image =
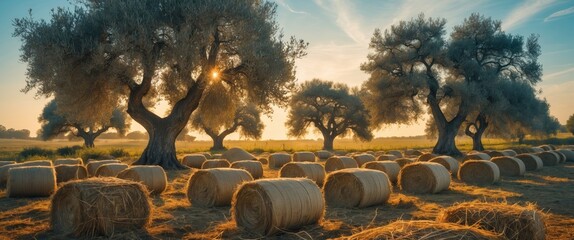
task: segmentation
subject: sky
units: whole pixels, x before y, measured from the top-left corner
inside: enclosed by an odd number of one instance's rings
[[[422,13],[429,17],[441,17],[447,20],[447,36],[455,25],[459,24],[472,13],[476,12],[502,21],[502,27],[504,31],[525,36],[537,33],[542,50],[542,54],[539,60],[544,69],[543,81],[536,86],[541,90],[541,97],[546,98],[550,105],[550,112],[564,125],[569,116],[574,114],[572,91],[574,87],[574,0],[442,0],[436,1],[418,0],[274,0],[278,6],[277,21],[286,36],[294,36],[309,42],[308,55],[297,61],[297,79],[299,83],[315,78],[344,83],[350,86],[360,86],[369,76],[359,69],[360,64],[366,61],[369,50],[368,45],[375,28],[386,29],[402,20],[408,20]],[[33,135],[40,126],[37,119],[42,109],[49,99],[35,98],[34,91],[26,94],[20,91],[25,85],[26,65],[19,61],[20,39],[12,37],[13,29],[12,22],[14,18],[26,17],[30,8],[35,19],[47,19],[52,8],[70,6],[68,0],[0,0],[0,124],[8,128],[29,129]],[[266,127],[261,139],[288,139],[285,123],[288,110],[275,108],[274,114],[263,118]],[[410,126],[389,125],[375,132],[375,137],[405,136],[424,135],[424,122],[423,118],[418,123]],[[133,121],[131,129],[143,131],[142,127]],[[206,135],[193,132],[200,139],[209,139]],[[311,132],[306,138],[316,138],[320,137]],[[239,135],[233,134],[227,139],[238,139]]]

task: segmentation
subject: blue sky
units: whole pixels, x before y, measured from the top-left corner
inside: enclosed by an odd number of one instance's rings
[[[419,0],[364,0],[360,1],[336,0],[274,0],[278,5],[278,21],[286,36],[293,35],[309,42],[308,56],[297,62],[297,77],[300,82],[316,78],[345,83],[352,86],[359,85],[369,77],[359,70],[359,65],[367,59],[369,40],[375,28],[385,29],[401,20],[408,20],[422,12],[429,17],[442,17],[447,19],[447,30],[460,23],[474,11],[503,21],[503,30],[515,34],[526,36],[532,33],[540,35],[542,54],[540,60],[544,68],[543,80],[538,86],[542,91],[542,96],[546,98],[551,105],[551,113],[564,124],[569,116],[574,113],[572,107],[571,92],[574,86],[574,0],[526,0],[522,1],[514,0],[441,0],[437,1]],[[39,128],[37,118],[47,99],[34,99],[34,93],[23,94],[19,91],[25,84],[25,65],[19,62],[19,39],[13,38],[12,18],[28,16],[28,9],[32,9],[33,16],[38,19],[48,17],[52,8],[69,5],[67,0],[34,1],[30,0],[9,1],[4,0],[0,2],[0,74],[0,124],[10,128],[26,128],[34,132]],[[273,115],[265,118],[266,129],[262,139],[287,139],[284,124],[286,117],[286,111],[277,109]],[[423,135],[424,121],[420,120],[420,125],[408,126],[389,126],[375,134],[377,136]],[[133,129],[142,129],[135,125]],[[309,135],[312,139],[317,136]]]

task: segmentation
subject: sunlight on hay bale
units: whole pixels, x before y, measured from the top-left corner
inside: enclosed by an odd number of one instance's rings
[[[65,159],[58,159],[54,160],[54,164],[55,166],[60,165],[82,165],[84,164],[82,159],[80,158],[69,158]]]
[[[203,163],[209,159],[203,154],[186,154],[181,161],[183,165],[193,168],[199,169],[201,168]]]
[[[201,169],[205,169],[220,168],[229,168],[230,166],[230,162],[224,159],[211,159],[213,160],[208,160],[203,163],[201,167]]]
[[[10,198],[25,197],[49,197],[56,189],[56,178],[54,168],[50,166],[26,166],[22,167],[17,167],[11,168],[8,172],[8,177],[6,191],[6,196]]]
[[[525,164],[520,159],[512,157],[503,156],[501,157],[495,157],[490,160],[497,165],[500,171],[500,175],[503,176],[515,177],[524,176],[526,170],[525,168]]]
[[[124,170],[128,168],[128,164],[116,163],[107,163],[109,164],[104,164],[99,167],[96,171],[95,176],[98,177],[113,177],[117,176],[117,174]]]
[[[444,155],[446,156],[438,156],[428,161],[438,163],[444,166],[451,174],[452,175],[456,175],[458,171],[459,167],[459,163],[458,160],[457,160],[452,157],[448,156]]]
[[[208,152],[199,152],[196,154],[200,154],[204,156],[205,158],[209,159],[213,158],[212,154]]]
[[[222,158],[225,159],[231,163],[236,161],[245,160],[258,160],[255,156],[244,150],[236,147],[237,148],[232,148],[226,151],[222,154]]]
[[[141,229],[146,227],[150,220],[151,205],[147,191],[143,185],[135,182],[123,180],[115,178],[94,178],[82,180],[72,181],[65,184],[53,195],[51,203],[51,226],[54,231],[75,237],[79,237],[92,238],[98,236],[112,237],[117,234]]]
[[[369,154],[356,154],[358,155],[354,155],[353,158],[357,163],[358,166],[361,167],[366,163],[369,162],[376,161],[376,159],[373,155]]]
[[[269,162],[268,164],[269,168],[274,169],[279,169],[284,165],[287,163],[291,162],[291,155],[286,153],[274,153],[269,155]]]
[[[561,153],[563,152],[553,150],[551,151],[549,151],[556,154],[557,156],[558,154],[559,159],[559,163],[564,163],[566,162],[566,158],[565,154]]]
[[[205,169],[199,170],[190,176],[187,187],[187,198],[193,207],[212,207],[227,206],[231,204],[232,197],[236,189],[244,182],[252,181],[253,179],[249,172],[242,169],[233,169]]]
[[[56,165],[54,168],[56,173],[56,177],[57,183],[60,183],[69,181],[74,180],[83,179],[87,178],[88,175],[86,167],[82,165]]]
[[[232,168],[245,170],[250,173],[253,178],[254,179],[258,179],[262,177],[263,175],[263,166],[261,162],[252,160],[243,160],[241,161],[237,161],[232,163],[230,167]]]
[[[438,155],[430,153],[424,153],[419,156],[418,155],[417,161],[421,162],[425,162],[430,160],[438,156]]]
[[[6,183],[8,178],[8,171],[12,168],[16,167],[37,166],[53,166],[51,161],[47,160],[39,160],[35,161],[30,161],[21,163],[9,164],[0,167],[0,186],[5,186]]]
[[[292,161],[295,162],[315,162],[316,158],[313,152],[294,152],[292,155]]]
[[[240,186],[234,195],[232,205],[232,215],[238,227],[244,231],[256,234],[260,236],[268,236],[280,231],[291,230],[295,230],[304,226],[317,223],[323,218],[325,205],[321,190],[313,181],[306,179],[261,179],[251,182],[247,182]]]
[[[323,190],[326,204],[331,207],[361,208],[382,204],[388,201],[392,190],[392,186],[386,173],[377,170],[367,169],[345,169],[333,172],[328,175]]]
[[[291,162],[286,164],[280,169],[279,174],[279,178],[307,178],[315,182],[317,185],[322,186],[325,178],[325,171],[323,165],[318,163],[302,162]]]
[[[388,154],[396,156],[396,158],[402,158],[404,157],[401,151],[397,150],[390,150],[385,153]]]
[[[543,165],[541,158],[536,155],[532,154],[520,154],[515,157],[519,159],[524,163],[526,172],[527,171],[536,171],[542,169]]]
[[[342,169],[351,168],[358,168],[357,162],[352,158],[348,157],[338,156],[335,156],[328,158],[326,162],[325,163],[325,170],[327,173],[335,171]]]
[[[91,177],[95,176],[97,169],[101,166],[105,164],[114,163],[122,163],[118,160],[91,160],[86,166],[86,167],[88,171],[88,175]]]
[[[544,214],[536,209],[536,206],[530,204],[525,207],[517,205],[509,205],[505,203],[483,202],[464,202],[445,209],[438,214],[437,221],[442,222],[448,222],[477,227],[490,231],[493,231],[504,235],[506,238],[520,240],[524,239],[541,240],[545,239],[546,232],[545,223],[545,218]]]
[[[377,170],[384,172],[388,175],[387,176],[392,183],[396,183],[398,179],[398,175],[400,171],[401,167],[400,166],[397,162],[393,161],[376,161],[374,162],[369,162],[364,165],[363,168]]]
[[[544,149],[542,150],[546,151],[551,151],[556,149],[553,145],[545,144],[547,145],[541,145],[537,147]]]
[[[574,162],[574,151],[567,149],[560,149],[556,151],[560,152],[565,155],[566,159],[566,161],[570,162]]]
[[[505,156],[509,156],[514,157],[519,154],[515,151],[511,149],[506,149],[501,151]]]
[[[404,166],[399,173],[398,180],[398,184],[401,190],[413,193],[436,193],[448,189],[451,181],[449,171],[442,165],[437,163],[425,162],[416,162]]]
[[[17,162],[13,161],[0,161],[0,167],[10,164],[14,164]]]
[[[497,165],[491,161],[485,160],[467,160],[460,166],[458,174],[458,178],[465,183],[469,184],[478,185],[490,185],[495,183],[499,181],[500,177],[500,171]]]
[[[386,239],[413,239],[420,240],[443,239],[452,239],[493,240],[504,239],[496,234],[482,229],[450,223],[439,223],[434,221],[422,220],[413,220],[409,221],[399,220],[384,226],[368,229],[345,238],[351,240],[363,240]]]
[[[378,161],[395,160],[399,158],[395,155],[391,154],[381,154],[383,155],[379,155],[376,160]]]
[[[537,153],[535,154],[542,160],[543,164],[543,166],[555,166],[559,164],[560,160],[559,156],[555,153],[547,151],[543,152]]]
[[[167,177],[165,172],[163,168],[159,166],[132,166],[117,174],[117,178],[139,182],[143,184],[151,194],[161,194],[166,189],[167,185]]]
[[[467,155],[463,158],[462,162],[464,162],[468,160],[490,160],[491,157],[488,154],[484,153],[472,153]]]
[[[315,156],[321,160],[325,160],[333,156],[333,153],[330,152],[325,150],[315,151]]]

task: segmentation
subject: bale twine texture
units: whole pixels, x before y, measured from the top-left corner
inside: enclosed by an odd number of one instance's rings
[[[284,165],[287,163],[291,162],[291,155],[290,155],[286,153],[274,153],[269,155],[269,162],[268,164],[269,168],[274,169],[279,169]]]
[[[199,170],[190,176],[187,188],[187,198],[193,207],[199,207],[203,208],[210,207],[229,206],[231,203],[232,197],[237,188],[244,182],[252,181],[253,179],[249,172],[242,169],[233,169],[205,169]]]
[[[109,164],[104,164],[99,167],[96,171],[95,176],[98,177],[113,177],[117,176],[117,174],[126,169],[129,167],[127,164],[117,163],[107,163]]]
[[[60,183],[69,181],[73,180],[84,179],[88,177],[88,175],[86,167],[82,165],[56,165],[54,168],[56,173],[56,177],[57,183]]]
[[[191,168],[201,169],[203,163],[209,159],[203,154],[188,154],[184,156],[182,160],[182,164]]]
[[[440,212],[437,218],[438,222],[448,222],[477,227],[486,230],[495,232],[501,234],[508,239],[524,240],[523,239],[541,240],[545,239],[546,232],[545,223],[545,217],[543,213],[537,210],[535,206],[531,205],[524,207],[517,205],[509,205],[505,203],[481,202],[473,201],[475,202],[464,202],[447,208]]]
[[[105,164],[116,163],[122,163],[118,160],[91,160],[86,166],[88,171],[88,175],[91,177],[95,176],[97,169],[101,166]]]
[[[574,162],[574,151],[567,149],[558,149],[560,150],[556,150],[558,151],[565,155],[566,159],[566,161],[570,162]]]
[[[463,163],[460,167],[458,174],[458,179],[468,184],[479,185],[490,185],[495,183],[499,181],[500,177],[500,171],[497,165],[491,161],[485,160],[468,160]]]
[[[558,155],[555,153],[547,151],[543,152],[537,153],[535,154],[542,160],[543,164],[543,166],[554,166],[558,165],[560,160]]]
[[[324,160],[328,159],[334,155],[330,152],[325,150],[319,150],[321,151],[316,151],[315,154],[316,157],[322,160]]]
[[[515,157],[519,159],[524,163],[526,171],[536,171],[542,169],[543,165],[541,158],[536,155],[532,154],[520,154]]]
[[[421,162],[425,162],[430,160],[438,156],[438,155],[430,153],[425,153],[423,154],[419,156],[418,155],[417,161]]]
[[[293,152],[292,161],[295,162],[315,162],[315,157],[314,153],[310,152],[295,152],[294,154]]]
[[[306,225],[315,224],[321,220],[324,214],[325,205],[321,190],[314,182],[308,179],[262,179],[254,181],[247,182],[240,186],[233,197],[232,208],[232,214],[238,227],[243,230],[249,232],[262,236],[268,236],[280,231],[290,230],[294,230]]]
[[[325,170],[327,173],[335,171],[342,169],[351,168],[358,168],[357,162],[352,158],[348,157],[338,156],[335,156],[328,158],[326,162],[325,163]]]
[[[376,160],[379,161],[394,160],[399,158],[395,155],[391,154],[381,154],[383,155],[379,155]]]
[[[201,167],[201,169],[221,168],[229,168],[230,166],[230,162],[224,159],[211,159],[213,160],[208,160],[203,163]]]
[[[491,157],[488,154],[484,153],[470,153],[472,154],[467,154],[463,159],[462,161],[464,162],[468,160],[490,160]]]
[[[253,179],[258,179],[262,177],[263,177],[263,166],[261,162],[260,161],[248,160],[244,160],[240,161],[237,161],[231,164],[230,168],[241,169],[245,170],[250,173]]]
[[[524,163],[520,159],[512,157],[504,156],[500,157],[495,157],[490,160],[497,165],[500,171],[501,176],[517,177],[524,176],[526,170],[525,167]]]
[[[403,155],[401,151],[397,150],[390,150],[385,153],[388,154],[396,156],[396,158],[403,158]]]
[[[442,164],[427,162],[418,162],[410,164],[403,167],[399,173],[398,180],[398,184],[401,190],[413,193],[436,193],[448,189],[451,181],[450,173]]]
[[[459,167],[459,161],[454,158],[449,156],[443,155],[445,156],[438,156],[428,161],[438,163],[444,166],[452,175],[456,175],[458,171]]]
[[[20,163],[8,164],[5,165],[0,167],[0,186],[5,186],[8,178],[8,171],[12,168],[16,167],[37,166],[49,166],[49,167],[53,166],[51,161],[47,160],[38,160],[36,161],[32,161],[24,162]]]
[[[408,164],[416,162],[416,160],[415,159],[407,158],[401,158],[393,160],[399,164],[401,168]]]
[[[398,179],[398,175],[400,171],[401,167],[400,166],[397,162],[393,161],[374,161],[376,162],[371,162],[367,163],[363,166],[364,168],[369,169],[378,170],[386,173],[388,178],[392,183],[396,183]]]
[[[50,166],[26,166],[24,167],[17,167],[11,168],[8,172],[8,177],[6,189],[6,196],[10,198],[27,197],[47,197],[56,191],[56,178],[54,168]]]
[[[163,168],[159,166],[132,166],[117,174],[117,178],[139,182],[143,184],[151,194],[161,194],[166,189],[167,185],[167,177],[165,172]]]
[[[343,169],[329,174],[326,181],[323,189],[325,199],[327,206],[333,207],[356,208],[362,208],[382,204],[388,201],[392,190],[392,186],[386,173],[377,170],[367,169]]]
[[[54,160],[54,164],[55,166],[62,165],[82,165],[84,164],[82,159],[80,158],[70,158],[66,159],[58,159]]]
[[[257,158],[253,155],[246,151],[240,148],[232,148],[222,153],[222,158],[227,160],[230,162],[232,162],[244,160],[257,160]]]
[[[376,161],[376,159],[373,155],[369,154],[356,154],[358,155],[354,155],[353,157],[357,163],[358,166],[361,167],[366,163],[369,162]]]
[[[93,179],[78,180],[69,182],[60,187],[51,200],[51,227],[55,232],[67,234],[73,237],[92,238],[99,236],[111,237],[115,234],[137,230],[145,228],[150,221],[151,204],[148,196],[148,192],[142,184],[115,178],[91,178]]]
[[[322,186],[325,178],[325,171],[323,165],[318,163],[302,162],[293,162],[285,164],[280,170],[279,173],[279,177],[284,178],[307,178],[315,182],[317,185]]]

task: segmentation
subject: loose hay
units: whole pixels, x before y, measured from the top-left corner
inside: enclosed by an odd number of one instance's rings
[[[377,161],[373,162],[370,162],[366,163],[363,167],[367,169],[370,169],[382,171],[386,173],[389,179],[392,183],[396,183],[398,179],[398,175],[400,171],[401,167],[400,166],[397,162],[393,161]]]
[[[421,162],[425,162],[430,160],[438,156],[438,155],[430,153],[425,153],[421,155],[417,158],[417,161]]]
[[[51,226],[54,231],[60,233],[69,234],[73,237],[79,237],[92,238],[98,236],[102,236],[111,237],[115,234],[142,229],[150,222],[151,203],[148,197],[148,193],[143,185],[135,182],[123,180],[115,178],[94,178],[90,179],[73,181],[64,184],[54,195],[51,202]]]
[[[318,223],[323,217],[325,205],[323,197],[320,189],[313,181],[306,179],[261,179],[251,182],[247,182],[240,186],[233,198],[232,214],[237,226],[245,231],[256,234],[260,236],[268,236],[280,231],[289,230],[294,230],[303,226]]]
[[[221,168],[229,168],[230,166],[230,162],[224,159],[215,159],[211,160],[208,160],[203,163],[201,167],[201,169]]]
[[[204,154],[188,154],[184,156],[182,160],[182,164],[191,168],[201,169],[203,163],[208,160]]]
[[[88,175],[91,177],[95,176],[97,169],[101,166],[105,164],[114,163],[122,163],[118,160],[91,160],[86,166],[88,171]]]
[[[524,207],[517,205],[509,205],[504,203],[480,202],[464,202],[445,209],[437,216],[437,221],[442,222],[449,222],[478,227],[487,230],[503,234],[506,238],[520,240],[524,239],[541,240],[545,239],[546,232],[544,220],[544,214],[538,211],[535,206],[531,205]]]
[[[358,168],[357,162],[352,158],[348,157],[336,156],[332,157],[330,157],[325,163],[325,170],[327,173],[342,169],[351,168]]]
[[[416,162],[416,160],[408,158],[401,158],[393,160],[398,163],[401,168],[408,164]]]
[[[286,164],[280,169],[279,173],[279,177],[284,178],[307,178],[313,180],[317,185],[322,186],[324,181],[325,175],[325,171],[323,165],[318,163],[300,162],[292,162]]]
[[[542,169],[543,165],[543,163],[541,159],[537,155],[531,154],[520,154],[515,157],[519,159],[524,163],[526,171],[536,171]]]
[[[124,170],[128,168],[128,164],[114,163],[110,163],[108,164],[104,164],[99,167],[96,171],[95,176],[98,177],[114,177],[119,173]]]
[[[252,181],[253,179],[249,172],[242,169],[233,169],[207,169],[199,170],[189,177],[187,189],[187,197],[192,206],[197,207],[210,207],[227,206],[231,204],[232,197],[236,189],[244,182]]]
[[[86,167],[82,165],[56,165],[54,168],[56,173],[56,177],[57,183],[60,183],[69,181],[73,180],[84,179],[88,176]]]
[[[293,152],[292,161],[295,162],[315,162],[315,155],[311,152],[295,152],[294,154]]]
[[[55,166],[62,165],[82,165],[84,164],[82,159],[80,158],[70,158],[66,159],[58,159],[54,160],[54,164]]]
[[[467,155],[463,158],[462,162],[464,162],[468,160],[490,160],[491,157],[488,154],[484,153],[472,153]]]
[[[386,152],[388,154],[390,154],[396,156],[396,158],[403,158],[403,155],[401,151],[395,150],[391,150]]]
[[[316,157],[322,160],[325,160],[333,156],[334,155],[330,152],[325,150],[319,150],[321,151],[316,151],[315,153]]]
[[[389,198],[392,191],[392,186],[386,173],[377,170],[367,169],[343,169],[329,174],[323,188],[326,204],[331,207],[362,208],[385,203]]]
[[[257,158],[248,152],[240,148],[232,148],[222,153],[222,158],[227,160],[231,163],[236,161],[247,160],[257,160]]]
[[[490,185],[495,183],[499,181],[500,177],[500,171],[497,165],[491,161],[485,160],[466,160],[460,167],[458,174],[458,179],[468,184],[479,185]]]
[[[398,240],[400,239],[433,240],[437,239],[446,240],[459,240],[463,239],[468,240],[500,240],[504,239],[496,234],[488,231],[469,226],[465,226],[451,223],[439,223],[434,221],[422,220],[415,220],[407,221],[399,220],[384,226],[368,229],[343,239],[356,240],[392,239]]]
[[[250,173],[253,178],[254,179],[258,179],[262,177],[263,175],[263,166],[261,162],[252,160],[244,160],[240,161],[237,161],[231,164],[230,168],[243,169]]]
[[[279,169],[284,165],[287,163],[291,162],[291,155],[290,155],[286,153],[274,153],[269,155],[269,162],[268,164],[270,169]]]
[[[27,166],[23,167],[17,167],[11,168],[8,172],[8,176],[6,192],[6,196],[10,198],[25,197],[49,197],[56,189],[56,178],[54,168],[50,166]]]
[[[560,149],[556,151],[560,152],[565,155],[566,159],[566,161],[570,162],[574,162],[574,151],[567,149]]]
[[[166,189],[167,185],[167,177],[165,172],[163,168],[159,166],[132,166],[117,174],[117,178],[139,182],[143,184],[151,194],[161,194]]]
[[[382,154],[377,157],[377,161],[396,160],[395,159],[399,158],[395,155],[391,154]]]
[[[501,157],[495,157],[490,160],[497,165],[500,171],[501,176],[506,176],[515,177],[524,176],[526,170],[525,169],[525,164],[520,159],[512,157],[503,156]]]
[[[425,162],[417,162],[415,163],[409,164],[403,167],[399,173],[398,180],[398,184],[403,191],[414,193],[436,193],[448,189],[451,181],[449,171],[442,165],[437,163]]]
[[[353,157],[357,163],[358,166],[361,167],[366,163],[369,162],[376,161],[376,159],[373,155],[369,154],[357,154],[359,155],[354,155]]]
[[[560,160],[558,155],[557,154],[552,152],[547,151],[545,152],[536,153],[537,156],[542,160],[543,164],[543,166],[554,166],[558,165]]]
[[[5,186],[8,178],[8,173],[9,169],[16,167],[37,166],[53,166],[51,161],[47,160],[38,160],[36,161],[31,161],[19,163],[9,164],[0,167],[0,186]]]

